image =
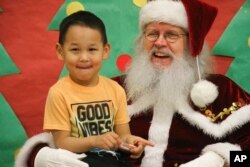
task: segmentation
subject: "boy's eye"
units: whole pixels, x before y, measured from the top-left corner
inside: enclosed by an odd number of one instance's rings
[[[81,49],[77,48],[72,48],[71,51],[79,51]]]
[[[80,48],[71,48],[70,51],[74,54],[76,54],[80,52]]]
[[[89,48],[89,51],[97,51],[99,49],[95,48]]]

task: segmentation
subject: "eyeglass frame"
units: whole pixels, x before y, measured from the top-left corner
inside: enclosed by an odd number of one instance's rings
[[[166,41],[170,43],[174,43],[180,38],[183,36],[188,36],[186,37],[190,36],[186,33],[187,34],[181,33],[180,33],[173,31],[167,31],[169,32],[165,32],[163,36],[165,41]],[[158,41],[157,40],[159,39],[160,35],[160,33],[156,31],[149,31],[148,34],[146,30],[144,33],[145,38],[149,41],[152,42]]]

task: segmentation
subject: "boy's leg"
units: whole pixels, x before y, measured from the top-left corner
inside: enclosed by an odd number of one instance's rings
[[[116,163],[116,159],[110,156],[94,154],[91,153],[86,155],[88,156],[84,158],[83,161],[89,164],[89,167],[117,167]]]
[[[133,165],[131,163],[130,164],[128,160],[119,159],[117,162],[117,167],[133,167]]]
[[[109,154],[102,154],[90,153],[86,155],[88,156],[84,158],[83,161],[89,164],[89,167],[133,167],[127,160],[119,158],[120,157],[113,156]]]

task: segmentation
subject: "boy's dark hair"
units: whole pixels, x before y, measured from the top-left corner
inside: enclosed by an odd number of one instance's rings
[[[70,15],[63,19],[60,25],[59,34],[59,42],[62,46],[65,40],[65,36],[70,26],[75,25],[81,25],[98,30],[101,33],[103,45],[107,43],[107,37],[106,33],[105,26],[102,20],[94,14],[90,12],[86,11],[79,11]]]

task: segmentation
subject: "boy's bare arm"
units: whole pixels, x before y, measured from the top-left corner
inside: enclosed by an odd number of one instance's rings
[[[94,147],[93,142],[94,144],[94,138],[90,137],[86,138],[80,138],[72,137],[70,136],[70,132],[67,131],[53,130],[52,133],[56,147],[59,148],[65,149],[76,153],[82,153],[87,151],[93,148]]]
[[[89,151],[91,149],[96,148],[107,149],[109,150],[118,148],[120,143],[121,143],[119,136],[113,132],[109,132],[102,135],[97,136],[93,136],[81,138],[73,137],[70,136],[70,133],[71,132],[54,130],[52,132],[54,139],[56,147],[64,149],[77,153],[81,153]]]

